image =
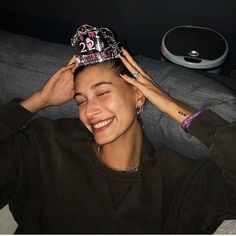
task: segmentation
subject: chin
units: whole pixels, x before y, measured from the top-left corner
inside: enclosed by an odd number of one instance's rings
[[[99,145],[104,145],[112,142],[116,139],[114,138],[105,138],[103,137],[99,138],[93,137],[95,138],[95,142]]]

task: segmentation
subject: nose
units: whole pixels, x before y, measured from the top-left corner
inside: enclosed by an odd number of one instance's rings
[[[85,112],[86,117],[91,120],[92,119],[98,115],[99,115],[101,111],[97,103],[93,101],[94,102],[90,101],[90,103],[88,100]]]

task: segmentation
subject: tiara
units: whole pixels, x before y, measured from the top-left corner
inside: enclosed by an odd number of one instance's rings
[[[113,59],[118,57],[118,56],[121,51],[118,45],[119,44],[115,39],[114,35],[110,29],[106,28],[99,28],[86,24],[80,26],[77,30],[76,34],[72,37],[71,42],[74,52],[77,61],[79,65],[86,65],[98,63]]]

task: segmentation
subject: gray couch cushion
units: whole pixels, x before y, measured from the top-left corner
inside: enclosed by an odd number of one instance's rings
[[[0,69],[1,73],[0,80],[0,105],[3,105],[11,99],[16,97],[25,98],[29,96],[35,91],[39,90],[51,75],[68,61],[72,54],[72,48],[68,45],[56,44],[21,35],[18,35],[0,30]],[[224,118],[231,121],[236,119],[236,99],[233,93],[222,85],[215,81],[192,70],[172,64],[142,56],[135,57],[145,69],[153,78],[158,83],[172,96],[196,108],[210,108]],[[183,132],[179,125],[153,107],[151,104],[147,103],[145,110],[141,116],[146,134],[155,147],[165,145],[193,158],[206,155],[207,151],[206,147],[190,135]],[[76,104],[72,101],[59,107],[50,107],[39,112],[39,116],[45,116],[54,119],[64,117],[76,117]]]

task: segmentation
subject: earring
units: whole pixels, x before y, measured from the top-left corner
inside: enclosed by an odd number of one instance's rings
[[[139,106],[141,107],[137,107],[136,113],[138,122],[140,123],[142,128],[144,128],[142,121],[140,116],[144,109],[144,105]]]
[[[141,113],[142,111],[143,113],[143,105],[139,106],[141,107],[137,107],[137,110],[136,113],[138,117]]]

